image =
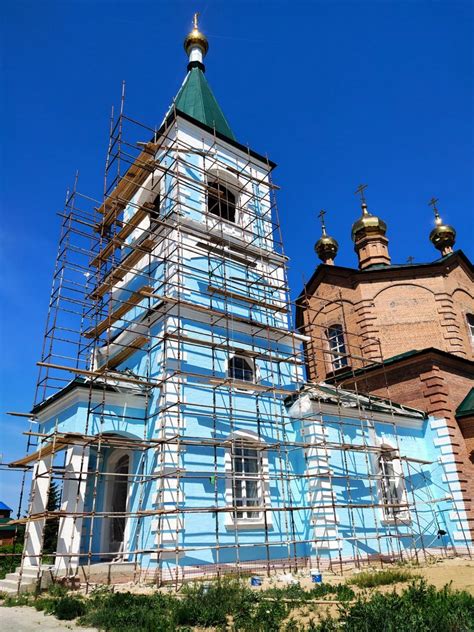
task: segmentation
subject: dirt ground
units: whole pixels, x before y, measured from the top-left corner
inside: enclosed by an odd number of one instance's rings
[[[452,558],[433,558],[430,562],[418,565],[412,564],[400,567],[401,569],[409,571],[415,575],[424,577],[429,584],[433,584],[437,588],[442,588],[447,584],[451,583],[452,588],[456,590],[464,590],[474,596],[474,559]],[[323,572],[323,581],[333,584],[337,584],[345,582],[359,572],[356,568],[345,571],[344,575],[327,572]],[[309,577],[297,578],[303,588],[310,588],[314,586]],[[380,570],[380,565],[371,567],[361,568],[360,571],[369,570]],[[266,580],[263,586],[276,585],[280,586],[283,584],[277,581],[271,584],[271,579],[269,584]],[[395,567],[386,563],[383,568],[393,568]],[[391,590],[394,585],[380,588]],[[402,588],[405,584],[400,585]]]
[[[35,608],[24,606],[22,607],[0,607],[0,628],[6,631],[17,632],[57,632],[78,631],[85,632],[98,632],[94,629],[81,627],[72,622],[66,621],[59,621],[54,617],[35,610]]]
[[[422,575],[426,579],[429,584],[432,584],[438,588],[442,588],[446,584],[452,582],[453,589],[464,590],[474,595],[474,560],[456,559],[447,559],[429,565],[418,568],[414,567],[413,571]]]

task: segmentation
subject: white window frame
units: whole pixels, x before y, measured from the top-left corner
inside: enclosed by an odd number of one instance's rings
[[[344,333],[344,329],[341,323],[334,323],[326,328],[325,333],[328,346],[330,365],[333,372],[343,368],[349,367],[349,363],[347,355],[346,341]],[[338,328],[338,334],[330,336],[330,330]],[[336,344],[333,346],[332,342]]]
[[[470,340],[471,345],[474,346],[474,314],[472,313],[466,313],[466,320],[468,332],[468,336]]]
[[[255,432],[248,431],[237,431],[229,437],[232,444],[225,452],[226,489],[225,494],[226,505],[233,510],[225,512],[225,529],[255,529],[272,528],[272,512],[263,510],[253,510],[251,506],[239,511],[235,508],[235,497],[234,493],[236,476],[234,469],[234,448],[245,448],[247,443],[247,449],[253,449],[257,450],[258,470],[253,478],[257,483],[257,497],[260,501],[260,507],[270,507],[270,495],[269,474],[268,455],[267,450],[263,449],[264,444]],[[257,516],[248,517],[252,513],[256,512]],[[246,480],[243,476],[241,480]]]
[[[105,487],[103,495],[103,508],[106,512],[110,505],[115,477],[108,475],[116,466],[122,457],[127,456],[129,460],[128,463],[127,486],[126,513],[122,551],[116,552],[116,558],[121,558],[126,562],[129,558],[129,545],[131,522],[128,516],[131,510],[131,506],[133,489],[131,482],[133,467],[133,451],[114,448],[105,460],[104,471],[103,470]],[[108,517],[102,520],[102,526],[100,539],[102,552],[106,553],[109,547],[109,543],[111,523],[110,522],[111,518]]]
[[[205,216],[209,218],[214,218],[230,227],[241,227],[242,222],[241,195],[242,186],[239,182],[238,179],[225,169],[221,168],[209,170],[206,175],[206,185],[208,186],[211,181],[219,183],[231,192],[235,197],[235,215],[234,222],[215,214],[209,212],[207,200],[207,194],[205,194]]]

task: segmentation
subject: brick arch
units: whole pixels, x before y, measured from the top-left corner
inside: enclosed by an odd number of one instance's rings
[[[438,310],[439,306],[434,292],[430,289],[414,283],[398,283],[384,288],[373,297],[373,311],[376,316],[382,351],[384,358],[388,358],[410,350],[435,347],[445,350],[445,342],[442,329],[440,325]]]
[[[453,291],[451,295],[454,299],[456,294],[465,294],[467,298],[473,301],[474,301],[474,295],[469,292],[467,288],[461,287],[456,287]]]
[[[457,351],[459,355],[463,355],[468,358],[474,359],[474,345],[471,336],[471,331],[468,322],[468,314],[474,314],[474,298],[466,288],[462,287],[456,287],[451,294],[453,312],[459,326],[458,330],[461,347]]]
[[[420,290],[428,292],[435,295],[435,292],[429,288],[419,284],[410,282],[401,282],[383,287],[377,292],[372,297],[374,301],[381,294],[387,291],[391,290],[395,288],[408,287],[414,287]]]
[[[355,304],[354,302],[346,298],[343,297],[339,298],[333,299],[328,300],[320,299],[323,304],[319,309],[315,309],[311,306],[311,311],[313,318],[319,318],[320,314],[324,314],[324,310],[331,306],[336,305],[345,304],[349,305],[352,310]]]

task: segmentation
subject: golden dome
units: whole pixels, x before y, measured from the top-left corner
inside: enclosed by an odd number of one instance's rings
[[[435,228],[431,232],[429,238],[435,247],[444,254],[446,250],[450,250],[455,243],[456,235],[455,229],[449,225],[443,224],[441,219],[438,214],[435,220],[436,224]]]
[[[333,238],[327,235],[324,217],[327,211],[321,210],[318,216],[321,222],[322,235],[315,245],[315,251],[319,258],[325,263],[328,261],[333,261],[337,254],[339,246],[337,241]]]
[[[385,235],[387,228],[386,223],[378,217],[373,215],[368,212],[365,201],[362,205],[362,216],[352,225],[352,239],[355,240],[357,233],[363,230],[369,233],[380,234]]]
[[[314,248],[316,253],[320,259],[324,262],[330,259],[334,259],[337,254],[339,246],[337,241],[333,238],[324,233],[321,237],[316,243]]]
[[[193,46],[198,46],[201,50],[204,57],[207,52],[209,47],[207,38],[203,33],[199,31],[198,26],[198,14],[194,14],[193,29],[186,37],[184,41],[184,48],[188,57]]]

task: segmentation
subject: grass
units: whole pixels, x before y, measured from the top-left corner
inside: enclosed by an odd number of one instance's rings
[[[465,592],[454,591],[448,586],[441,590],[426,584],[425,580],[414,581],[400,593],[376,593],[360,595],[357,600],[350,586],[321,584],[307,591],[299,585],[256,591],[247,584],[234,579],[224,579],[206,584],[200,583],[186,585],[180,595],[157,592],[146,595],[112,592],[106,589],[97,589],[87,598],[69,592],[62,586],[53,586],[49,592],[37,597],[22,596],[17,599],[7,598],[4,605],[32,605],[63,620],[78,619],[79,624],[111,632],[192,632],[195,628],[239,632],[366,632],[374,630],[380,632],[474,632],[474,597]],[[320,604],[310,603],[325,597],[335,597],[340,601],[338,617],[325,616]],[[305,623],[297,620],[302,606],[317,618]]]
[[[440,590],[428,585],[424,580],[416,580],[400,594],[393,592],[389,594],[374,593],[369,597],[365,596],[359,597],[355,603],[341,609],[339,620],[329,617],[316,627],[317,632],[336,632],[342,630],[346,632],[366,632],[373,629],[382,632],[474,632],[474,597],[463,591],[453,591],[449,585]]]
[[[418,576],[408,571],[399,569],[385,569],[387,570],[375,571],[365,571],[356,575],[348,581],[348,584],[356,586],[360,588],[370,588],[402,582],[406,582],[418,577]]]

